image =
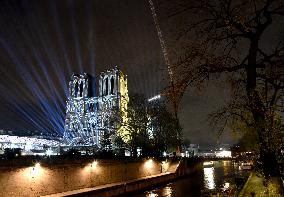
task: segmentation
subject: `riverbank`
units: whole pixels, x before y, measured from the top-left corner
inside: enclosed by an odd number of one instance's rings
[[[79,196],[89,197],[94,196],[99,197],[112,196],[116,196],[141,190],[151,187],[154,185],[161,184],[168,182],[175,179],[176,178],[175,173],[172,173],[168,172],[166,173],[162,173],[158,175],[154,175],[137,179],[129,181],[124,182],[120,182],[103,185],[98,186],[91,188],[87,188],[70,191],[59,193],[43,196],[41,197],[81,197]]]
[[[184,176],[186,176],[195,172],[196,172],[201,165],[198,166],[198,163],[193,163],[186,160],[176,161],[172,162],[167,171],[162,173],[132,180],[129,181],[119,182],[109,184],[101,185],[94,187],[90,188],[86,188],[75,190],[64,192],[49,195],[41,196],[44,197],[78,197],[82,196],[87,197],[95,196],[99,197],[110,196],[115,196],[131,194],[140,191],[160,185],[168,183],[173,181]]]
[[[199,166],[200,167],[197,171],[192,173],[188,176],[184,176],[183,178],[178,178],[165,184],[156,186],[145,190],[136,192],[129,195],[123,195],[123,197],[127,196],[136,197],[162,196],[178,196],[176,197],[201,196],[237,196],[237,191],[239,192],[243,187],[248,178],[251,171],[247,171],[241,170],[236,166],[234,162],[230,161],[214,161],[214,165],[211,167],[204,167],[201,162]],[[192,167],[188,168],[192,170]],[[198,165],[195,166],[198,167]]]
[[[91,188],[103,185],[114,183],[124,182],[158,174],[165,172],[172,166],[170,161],[162,163],[161,161],[154,159],[137,158],[111,159],[100,159],[92,157],[56,158],[36,158],[22,157],[11,160],[0,160],[0,196],[19,196],[24,197],[40,196],[76,190],[87,188]]]
[[[75,193],[90,191],[119,190],[124,192],[138,190],[154,186],[154,185],[164,183],[191,172],[194,168],[196,161],[183,161],[181,166],[177,160],[167,160],[163,161],[152,158],[147,158],[101,159],[97,159],[93,157],[60,158],[27,158],[23,157],[18,159],[0,161],[0,196],[25,196],[29,197],[36,196],[41,196],[69,192],[76,191]]]
[[[257,174],[254,170],[249,177],[246,183],[241,191],[238,196],[241,197],[252,197],[250,196],[264,197],[268,196],[279,197],[283,196],[283,191],[281,185],[282,184],[280,178],[276,177],[272,177],[269,181],[266,182],[264,178],[257,175]]]

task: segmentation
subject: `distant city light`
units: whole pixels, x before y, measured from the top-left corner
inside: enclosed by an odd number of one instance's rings
[[[4,149],[7,148],[20,148],[27,151],[34,149],[42,150],[44,146],[53,147],[57,146],[61,143],[60,142],[55,140],[45,139],[33,137],[24,137],[16,136],[4,135],[0,135],[0,144]]]
[[[231,151],[226,151],[224,150],[216,153],[216,157],[231,157]]]
[[[46,151],[46,155],[50,156],[53,152],[51,151],[53,150],[49,149]]]

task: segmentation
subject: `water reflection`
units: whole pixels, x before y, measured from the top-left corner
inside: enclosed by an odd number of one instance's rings
[[[225,181],[224,187],[222,189],[224,190],[228,190],[230,187],[230,183],[226,182]]]
[[[172,192],[172,187],[167,186],[167,187],[164,188],[164,193],[163,191],[164,195],[165,196],[171,196]]]
[[[149,197],[157,197],[159,195],[154,193],[155,192],[150,191],[149,193],[146,193],[146,196]]]
[[[225,177],[229,175],[230,169],[231,161],[222,161],[224,175]]]
[[[214,174],[214,167],[204,167],[203,172],[204,170],[204,180],[205,188],[210,189],[215,189]]]
[[[164,188],[154,190],[147,192],[146,193],[146,197],[158,197],[156,196],[171,197],[172,195],[172,190],[173,192],[172,186],[168,186],[170,185],[163,187]]]
[[[238,165],[234,165],[234,161],[219,160],[221,161],[214,161],[212,165],[211,166],[207,166],[205,165],[203,169],[204,174],[203,177],[204,190],[223,191],[235,190],[237,186],[235,182],[237,176],[238,177],[247,177],[249,173],[249,171],[247,171],[239,170]]]
[[[231,191],[232,188],[236,186],[235,177],[248,177],[249,171],[239,170],[237,165],[236,165],[231,161],[216,161],[206,164],[204,167],[201,163],[200,170],[190,176],[186,178],[180,179],[174,182],[161,187],[156,188],[148,191],[135,194],[130,196],[141,197],[155,197],[159,196],[166,197],[191,197],[206,196],[207,191],[214,193],[216,190],[221,191]]]

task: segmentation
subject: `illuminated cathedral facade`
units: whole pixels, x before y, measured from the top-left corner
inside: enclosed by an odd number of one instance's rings
[[[69,83],[69,96],[67,99],[67,105],[65,123],[64,140],[65,144],[72,146],[93,146],[100,147],[101,139],[105,132],[109,132],[110,125],[110,118],[112,115],[114,109],[119,110],[122,112],[126,112],[128,101],[129,101],[127,83],[127,76],[124,74],[116,67],[116,68],[102,72],[99,77],[98,96],[95,96],[96,90],[94,78],[85,73],[80,75],[73,74]],[[121,117],[122,121],[126,121],[127,119],[125,115],[125,117]],[[122,128],[119,128],[116,132],[121,132]],[[121,114],[127,114],[125,113],[118,113]]]

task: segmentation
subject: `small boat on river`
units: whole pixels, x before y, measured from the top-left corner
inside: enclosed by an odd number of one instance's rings
[[[251,170],[253,166],[253,162],[252,161],[248,161],[246,162],[242,162],[240,166],[239,167],[240,170]]]
[[[214,162],[212,161],[206,161],[204,162],[203,163],[203,167],[208,168],[209,167],[213,167],[214,166]]]

